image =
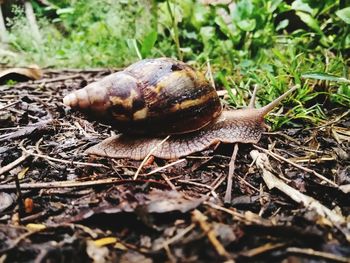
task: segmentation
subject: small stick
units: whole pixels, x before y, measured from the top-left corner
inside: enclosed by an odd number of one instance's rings
[[[225,174],[220,176],[216,183],[211,185],[213,189],[214,192],[225,180],[227,176]]]
[[[24,207],[24,203],[23,196],[21,190],[19,179],[17,174],[14,175],[16,189],[17,193],[17,200],[19,212],[18,213],[18,222],[21,223],[22,214],[23,216],[25,211]]]
[[[232,209],[229,209],[218,205],[208,201],[204,201],[204,205],[210,206],[210,207],[219,211],[222,211],[231,215],[235,219],[247,225],[253,224],[267,226],[271,226],[275,224],[270,221],[271,220],[265,219],[263,218],[258,215],[251,212],[247,212],[244,214],[242,214]]]
[[[162,173],[161,175],[162,177],[170,187],[172,190],[177,191],[176,187],[175,186],[171,181],[166,175]]]
[[[212,186],[200,183],[186,180],[181,180],[181,179],[177,181],[179,183],[192,185],[200,187],[209,189],[211,192],[213,189],[213,187]]]
[[[310,255],[308,256],[311,256],[321,258],[328,260],[336,261],[337,262],[350,263],[350,259],[348,257],[344,257],[325,252],[320,251],[316,251],[312,249],[308,248],[300,248],[294,247],[290,247],[285,250],[289,253],[296,254]]]
[[[82,76],[78,74],[73,75],[65,76],[53,78],[51,79],[46,79],[48,78],[38,80],[23,82],[25,83],[18,83],[14,85],[14,87],[19,88],[24,87],[29,88],[27,87],[33,88],[37,88],[38,83],[39,84],[44,84],[42,85],[49,83],[63,81],[71,79],[80,78],[82,78]],[[3,85],[1,86],[5,86],[7,85]]]
[[[44,138],[41,138],[36,142],[35,146],[35,150],[36,150],[38,154],[43,154],[43,153],[40,149],[39,147],[43,139]],[[53,166],[55,165],[54,162],[53,162],[49,160],[47,160],[48,163]],[[36,159],[38,158],[40,157],[36,157]]]
[[[254,190],[258,192],[259,192],[259,189],[255,187],[251,184],[245,180],[245,179],[240,176],[238,176],[239,181],[240,180],[245,184]]]
[[[311,169],[304,167],[293,162],[277,154],[265,149],[260,147],[256,145],[253,145],[255,148],[264,152],[274,158],[278,160],[281,160],[286,162],[300,169],[313,174],[320,179],[325,181],[329,183],[331,185],[338,188],[340,187],[338,185],[322,175]]]
[[[72,161],[61,159],[56,158],[41,154],[33,153],[31,153],[31,155],[37,157],[49,160],[56,162],[64,163],[67,164],[71,164],[85,166],[97,167],[108,168],[110,168],[105,165],[96,163],[88,163],[84,162]]]
[[[74,75],[64,76],[48,79],[44,79],[32,81],[32,84],[39,84],[44,83],[42,84],[56,82],[72,79],[78,78],[82,78],[82,75],[80,74],[76,74]]]
[[[160,167],[157,168],[146,174],[144,175],[148,176],[158,172],[167,168],[173,166],[177,164],[185,161],[185,159],[180,159],[176,161],[168,164],[164,166]]]
[[[85,181],[81,182],[73,180],[67,181],[45,182],[23,183],[21,185],[21,189],[39,189],[46,188],[44,189],[59,188],[85,187],[101,185],[114,184],[137,183],[143,183],[147,182],[150,183],[157,184],[163,187],[168,187],[167,185],[162,182],[157,181],[153,180],[122,180],[115,178],[108,178],[106,179],[102,179],[91,181]],[[0,185],[0,190],[11,190],[16,189],[16,185],[14,184],[8,184],[6,185]]]
[[[143,166],[144,166],[148,159],[154,152],[158,147],[162,145],[165,141],[169,139],[170,135],[169,135],[158,144],[149,151],[149,152],[145,157],[138,168],[133,178],[133,180],[136,180]]]
[[[5,105],[0,107],[0,111],[12,106],[13,106],[19,103],[21,101],[19,100],[16,101],[11,103],[9,103]]]
[[[8,164],[7,165],[0,168],[0,175],[1,175],[11,170],[20,164],[27,159],[30,155],[26,153],[25,153],[20,157],[14,161]]]
[[[224,203],[228,204],[229,203],[231,202],[232,196],[232,188],[235,165],[235,162],[238,150],[238,143],[235,143],[234,149],[232,155],[231,160],[229,164],[229,173],[227,179],[227,186],[225,195],[224,199]]]
[[[287,245],[284,243],[266,243],[264,245],[247,250],[240,253],[239,254],[245,257],[251,257],[249,258],[255,257],[261,254],[278,249]]]
[[[212,186],[204,184],[199,183],[186,180],[179,180],[176,182],[185,184],[194,185],[200,187],[209,189],[210,190],[209,194],[210,192],[214,198],[218,198],[218,196],[216,192],[214,190]]]
[[[210,242],[219,255],[227,258],[231,258],[230,254],[228,253],[224,247],[219,241],[216,236],[216,234],[212,227],[207,221],[207,217],[198,210],[197,209],[192,212],[192,217],[194,221],[198,223],[200,227],[207,236]]]
[[[22,141],[19,146],[26,154],[41,158],[52,161],[57,162],[68,164],[80,165],[84,166],[99,167],[108,168],[108,167],[102,164],[92,163],[88,163],[82,162],[72,161],[61,159],[56,158],[41,154],[31,152],[24,148],[23,143],[23,141]]]
[[[164,242],[164,243],[157,246],[155,246],[154,251],[157,251],[178,241],[184,236],[195,228],[195,224],[192,223],[187,227],[181,231],[176,235],[169,239],[165,241]]]

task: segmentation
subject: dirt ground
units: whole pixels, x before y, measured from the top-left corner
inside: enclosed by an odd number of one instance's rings
[[[286,129],[264,134],[258,145],[239,145],[232,184],[232,196],[226,195],[228,169],[234,145],[222,145],[183,159],[166,161],[152,158],[146,162],[136,180],[132,178],[142,162],[123,159],[119,160],[85,155],[84,150],[114,133],[110,127],[89,121],[81,114],[70,110],[62,104],[62,98],[70,91],[79,88],[111,72],[107,70],[78,71],[74,70],[47,71],[41,80],[0,86],[0,262],[191,262],[350,262],[350,112],[343,108],[327,112],[331,118],[317,127]]]

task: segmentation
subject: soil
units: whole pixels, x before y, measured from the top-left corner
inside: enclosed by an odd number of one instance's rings
[[[226,194],[228,175],[233,145],[221,145],[200,153],[178,160],[165,160],[150,158],[144,163],[136,179],[133,178],[142,162],[124,159],[114,159],[85,155],[85,150],[116,132],[108,126],[87,120],[85,116],[64,106],[62,100],[64,95],[112,72],[111,70],[46,70],[43,79],[0,86],[0,262],[224,262],[350,262],[350,125],[349,110],[342,108],[326,111],[330,118],[316,127],[290,127],[264,134],[258,145],[240,144],[235,161],[231,197]]]

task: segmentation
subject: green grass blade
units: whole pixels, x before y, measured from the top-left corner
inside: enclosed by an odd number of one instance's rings
[[[306,73],[302,74],[302,78],[312,79],[323,80],[338,82],[343,83],[350,83],[350,80],[347,79],[342,77],[338,77],[330,74],[319,72],[309,72],[311,73]]]

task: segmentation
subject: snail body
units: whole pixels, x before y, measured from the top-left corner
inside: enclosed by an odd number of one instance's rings
[[[86,153],[117,158],[128,158],[139,160],[145,158],[152,150],[152,155],[164,159],[170,159],[177,158],[201,151],[218,142],[229,143],[257,143],[265,129],[264,116],[273,109],[276,105],[297,87],[291,89],[269,104],[259,109],[251,107],[237,110],[223,110],[217,93],[203,75],[184,63],[168,58],[142,60],[128,67],[124,70],[110,75],[68,95],[64,99],[64,103],[70,107],[78,109],[115,127],[123,133],[111,137],[88,149]],[[163,141],[165,135],[171,135],[167,140]]]

